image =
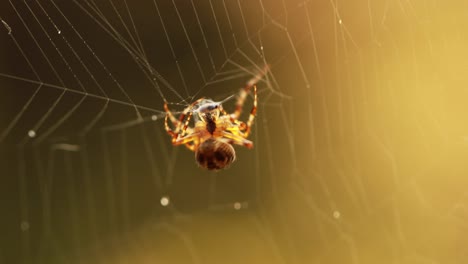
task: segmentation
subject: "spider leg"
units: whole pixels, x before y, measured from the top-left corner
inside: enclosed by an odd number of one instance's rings
[[[222,118],[227,121],[230,122],[238,127],[241,131],[245,130],[246,124],[242,121],[234,119],[223,109],[221,109],[221,112],[223,116]]]
[[[246,98],[252,87],[254,87],[254,95],[256,98],[256,84],[269,72],[270,68],[270,67],[267,63],[260,72],[251,79],[248,82],[245,87],[241,89],[239,94],[234,113],[231,114],[231,121],[235,119],[238,119],[242,111],[242,108]],[[256,112],[256,100],[255,99],[255,103],[254,107]]]
[[[239,93],[235,108],[234,112],[231,115],[231,120],[234,120],[239,118],[242,112],[242,108],[245,102],[247,96],[250,90],[251,89],[252,85],[247,85],[247,86],[241,89]],[[255,88],[255,85],[252,86],[254,86]]]
[[[190,150],[194,152],[195,152],[196,147],[193,141],[189,143],[186,143],[185,146]]]
[[[175,145],[179,145],[186,144],[187,148],[194,150],[194,145],[187,144],[191,141],[190,140],[185,142],[183,139],[189,138],[194,135],[192,128],[189,128],[188,125],[193,114],[190,110],[193,105],[200,100],[195,101],[197,102],[192,103],[189,107],[185,109],[178,120],[174,117],[168,108],[167,103],[164,104],[164,107],[167,113],[165,120],[165,124],[166,130],[172,137],[172,143]],[[169,127],[167,123],[169,117],[174,126],[176,126],[176,130],[172,131]],[[188,116],[184,123],[181,122],[186,118],[184,117],[188,111]],[[189,136],[184,137],[184,135],[188,130]]]
[[[193,150],[195,149],[195,145],[199,144],[198,143],[199,133],[193,133],[184,137],[174,138],[172,140],[173,145],[177,146],[178,145],[183,145],[185,144],[188,148],[192,150],[192,146],[193,146]],[[193,145],[190,145],[191,144]]]
[[[189,112],[188,116],[182,128],[182,130],[180,134],[179,135],[183,136],[186,132],[187,131],[190,120],[193,114],[193,112]]]
[[[178,136],[178,132],[180,125],[180,124],[176,118],[174,117],[172,113],[169,109],[167,105],[167,102],[164,103],[164,108],[166,113],[165,120],[165,129],[168,134],[172,136],[171,137],[175,138]],[[171,121],[176,128],[175,127],[175,131],[174,131],[169,127],[168,123],[168,119],[171,119]]]
[[[192,114],[193,112],[192,110],[194,106],[206,98],[203,97],[199,99],[190,104],[188,107],[186,107],[179,117],[179,122],[183,122],[187,113]]]
[[[254,99],[253,106],[250,112],[248,121],[247,121],[245,129],[244,137],[248,137],[250,133],[251,129],[251,125],[252,126],[256,115],[257,109],[257,89],[255,84],[254,87]]]
[[[257,90],[256,85],[253,85],[253,90],[254,100],[252,109],[251,109],[247,123],[245,123],[239,120],[238,119],[240,115],[242,108],[243,105],[245,101],[245,97],[247,96],[248,89],[245,89],[241,90],[241,94],[239,96],[238,102],[237,102],[235,111],[230,117],[232,123],[236,123],[238,124],[241,131],[245,131],[243,134],[244,137],[248,137],[256,115],[257,109],[257,103],[258,99],[257,94]]]
[[[173,124],[176,128],[174,132],[179,134],[179,130],[184,127],[182,127],[182,124],[187,115],[191,115],[193,113],[192,110],[192,109],[196,104],[205,99],[204,97],[197,100],[192,103],[187,107],[184,110],[180,115],[178,119],[174,116],[170,110],[169,110],[167,102],[164,103],[164,108],[167,115]]]
[[[188,128],[188,124],[189,120],[185,122],[184,128],[182,133],[179,134],[180,127],[182,126],[182,122],[175,118],[171,111],[168,108],[167,103],[164,103],[164,108],[167,114],[166,113],[165,122],[165,128],[169,135],[170,134],[173,139],[173,141],[178,139],[179,135],[183,135],[185,131],[185,133],[191,134],[193,133],[193,129],[189,127]],[[195,145],[193,142],[189,142],[184,145],[190,150],[195,152]],[[168,123],[168,119],[170,119],[173,125],[176,129],[174,132],[169,126]]]
[[[253,142],[244,138],[242,135],[237,135],[236,133],[226,132],[228,131],[223,131],[222,133],[223,137],[229,139],[231,144],[235,144],[247,147],[248,149],[253,148]]]
[[[183,129],[182,122],[177,119],[168,108],[168,106],[166,102],[164,105],[164,108],[166,112],[165,125],[166,131],[172,136],[174,136],[174,132],[176,134],[175,137],[180,131],[182,127]],[[167,124],[167,119],[169,118],[175,128],[175,130],[173,131],[171,130]],[[193,132],[193,129],[187,126],[185,129],[185,133],[189,134]],[[171,132],[169,132],[168,129],[171,131],[173,132]],[[187,122],[186,122],[187,124],[189,123]]]

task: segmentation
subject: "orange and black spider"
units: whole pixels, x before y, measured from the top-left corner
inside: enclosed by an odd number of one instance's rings
[[[253,84],[253,95],[254,99],[252,108],[248,119],[246,123],[239,120],[245,100],[250,91],[252,85],[248,84],[246,87],[240,90],[234,112],[229,115],[222,107],[223,102],[228,100],[230,97],[220,102],[216,102],[210,99],[200,98],[187,107],[180,115],[178,119],[170,111],[166,101],[164,107],[166,112],[165,123],[165,128],[167,132],[172,138],[173,145],[184,145],[189,149],[195,152],[195,157],[197,162],[200,166],[209,170],[219,170],[227,167],[235,160],[236,154],[232,144],[241,145],[251,149],[253,146],[253,142],[247,139],[250,133],[257,110],[257,88]],[[192,117],[194,117],[195,123],[194,127],[190,127],[189,123]],[[169,126],[168,120],[169,118],[175,128],[173,131]]]

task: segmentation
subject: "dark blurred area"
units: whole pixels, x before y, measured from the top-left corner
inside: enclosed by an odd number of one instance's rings
[[[466,84],[467,4],[463,1],[380,1],[302,1],[284,0],[254,1],[111,1],[104,2],[82,1],[33,1],[0,3],[0,140],[0,231],[0,263],[466,263],[468,206],[466,168],[468,125],[464,122],[466,110]],[[235,93],[267,63],[271,70],[259,84],[259,108],[252,135],[253,151],[236,146],[237,160],[229,169],[214,173],[197,168],[193,153],[182,147],[173,147],[164,129],[164,99],[177,112],[202,95],[219,101]],[[233,100],[224,104],[227,111],[235,109]],[[253,103],[250,97],[245,107],[247,113]]]

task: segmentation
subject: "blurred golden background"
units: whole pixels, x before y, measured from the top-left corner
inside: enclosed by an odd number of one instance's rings
[[[466,263],[468,259],[468,206],[467,185],[468,124],[465,120],[468,77],[467,1],[405,1],[401,0],[305,1],[286,0],[248,1],[140,1],[136,3],[113,0],[106,3],[51,1],[0,4],[0,17],[6,26],[0,27],[0,106],[1,221],[0,263]],[[270,72],[259,85],[259,111],[251,138],[255,145],[253,150],[236,148],[238,160],[227,170],[212,174],[197,167],[192,153],[182,147],[172,147],[164,129],[160,113],[165,98],[174,109],[183,110],[182,98],[190,101],[206,95],[218,101],[237,92],[263,64],[270,64]],[[139,106],[145,122],[138,122],[133,103]],[[27,133],[37,127],[37,137],[29,138]],[[82,87],[95,96],[83,97]],[[226,102],[225,108],[232,111],[234,102]],[[158,115],[158,120],[150,121],[153,114]]]

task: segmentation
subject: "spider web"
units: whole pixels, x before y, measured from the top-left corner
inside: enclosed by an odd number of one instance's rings
[[[50,1],[1,2],[1,4],[0,123],[1,220],[0,263],[329,263],[465,263],[468,258],[465,248],[467,243],[466,138],[468,128],[462,116],[466,107],[466,4],[461,1],[380,1],[225,1],[124,1]],[[238,160],[228,170],[212,173],[197,168],[192,152],[182,147],[173,147],[164,129],[164,100],[176,113],[201,96],[221,100],[235,94],[268,65],[269,71],[259,82],[259,110],[250,139],[254,142],[254,150],[236,147]],[[234,101],[228,101],[223,105],[229,112],[234,109]],[[248,111],[252,105],[250,97],[244,107]]]

